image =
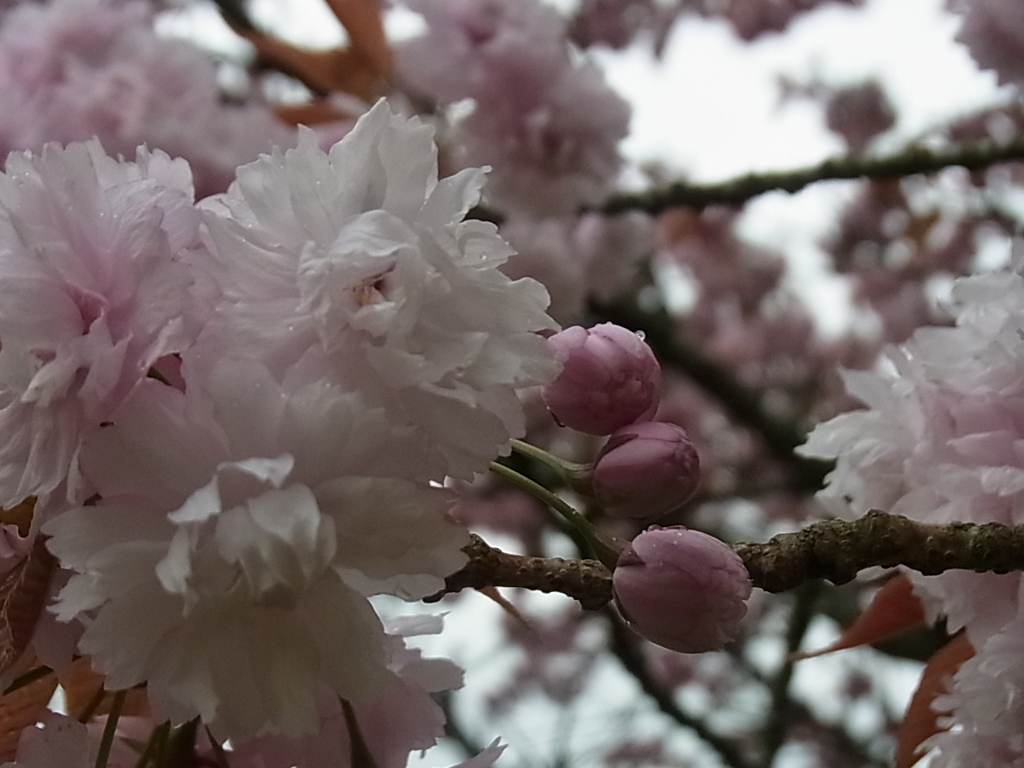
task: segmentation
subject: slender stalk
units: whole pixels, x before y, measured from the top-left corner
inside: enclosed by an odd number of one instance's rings
[[[513,438],[510,442],[513,451],[541,462],[550,467],[564,477],[568,473],[579,472],[586,469],[586,465],[569,461],[538,447],[524,441]]]
[[[622,546],[595,526],[568,503],[538,483],[508,467],[497,462],[491,462],[490,469],[523,490],[539,499],[560,514],[578,531],[584,535],[596,558],[610,568],[614,568]]]
[[[584,527],[592,525],[579,512],[557,495],[535,481],[504,465],[497,462],[491,462],[489,469],[546,504],[564,517],[570,523]]]
[[[41,665],[28,671],[14,679],[6,689],[0,695],[5,695],[15,691],[49,675],[53,671],[49,666]]]
[[[119,689],[114,696],[100,743],[94,768],[106,768],[116,732],[118,722],[128,691]]]
[[[540,463],[554,471],[574,492],[592,499],[593,494],[590,465],[569,461],[538,447],[520,440],[512,439],[511,444],[513,452]]]

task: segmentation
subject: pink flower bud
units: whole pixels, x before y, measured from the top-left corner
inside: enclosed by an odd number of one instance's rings
[[[685,430],[674,424],[663,422],[641,422],[617,430],[610,436],[594,463],[591,473],[591,488],[594,498],[608,514],[639,520],[656,519],[679,507],[693,495],[700,483],[700,462],[698,453]]]
[[[740,557],[728,546],[712,536],[682,527],[664,528],[653,526],[638,536],[622,553],[613,574],[614,596],[620,612],[635,631],[660,646],[680,652],[694,653],[720,649],[734,637],[747,609],[746,602],[752,590],[750,577]]]
[[[604,435],[638,420],[652,416],[658,405],[660,382],[660,366],[650,347],[634,332],[607,322],[589,329],[578,326],[568,328],[548,339],[563,367],[558,377],[543,389],[543,399],[556,420],[563,425],[589,434]]]

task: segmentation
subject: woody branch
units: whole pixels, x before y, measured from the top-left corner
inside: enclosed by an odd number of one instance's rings
[[[765,543],[739,543],[732,546],[747,567],[754,585],[770,592],[782,592],[814,579],[825,578],[839,585],[853,579],[859,571],[875,566],[892,567],[901,565],[929,576],[953,569],[1001,573],[1024,570],[1024,527],[996,524],[952,523],[944,525],[925,524],[874,509],[856,521],[834,520],[818,522],[796,532],[777,535]],[[470,561],[446,580],[445,590],[427,599],[432,601],[467,588],[517,587],[546,592],[560,592],[578,601],[585,609],[596,610],[612,600],[611,572],[597,561],[523,556],[502,552],[475,536],[464,549]]]

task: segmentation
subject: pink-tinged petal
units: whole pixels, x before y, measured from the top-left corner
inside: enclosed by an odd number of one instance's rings
[[[424,450],[416,476],[471,478],[504,450],[510,437],[522,435],[521,409],[515,402],[515,390],[545,382],[556,372],[551,353],[535,334],[555,326],[545,312],[548,296],[542,287],[531,281],[511,281],[497,270],[511,252],[490,224],[461,221],[479,193],[479,174],[466,173],[439,185],[432,127],[392,114],[384,101],[375,105],[328,154],[318,148],[312,136],[304,134],[297,149],[272,154],[239,169],[237,185],[218,199],[204,202],[214,260],[233,279],[208,330],[207,340],[229,355],[233,346],[262,359],[281,380],[296,363],[316,369],[324,380],[360,394],[388,414],[393,430],[405,430]]]
[[[589,329],[576,326],[564,330],[548,339],[562,368],[558,376],[543,388],[543,400],[560,424],[591,434],[604,435],[652,415],[657,406],[660,390],[660,366],[650,347],[636,334],[624,328],[608,323]]]
[[[205,282],[186,250],[199,248],[198,215],[192,206],[191,191],[163,186],[157,175],[179,184],[159,153],[140,152],[136,163],[112,159],[95,140],[66,146],[47,145],[39,154],[12,154],[0,179],[0,229],[5,245],[0,254],[0,403],[8,403],[0,423],[0,506],[11,506],[27,496],[50,493],[75,470],[71,465],[86,432],[106,420],[145,377],[154,361],[190,345],[208,309],[192,286]],[[3,56],[0,44],[0,81]]]
[[[700,462],[696,449],[686,432],[678,425],[662,422],[640,422],[613,432],[595,460],[590,473],[592,493],[603,509],[613,515],[640,520],[652,520],[676,509],[693,496],[700,483]]]
[[[747,609],[746,602],[752,590],[751,580],[742,560],[731,548],[710,535],[680,527],[662,528],[653,526],[638,536],[622,554],[613,573],[613,586],[616,604],[632,628],[647,639],[668,649],[689,653],[719,650],[734,637]]]
[[[90,768],[95,762],[98,743],[90,739],[88,728],[73,718],[53,712],[47,712],[43,717],[40,728],[30,727],[24,729],[18,743],[17,761],[13,764],[14,768],[53,768],[57,766],[64,768]]]

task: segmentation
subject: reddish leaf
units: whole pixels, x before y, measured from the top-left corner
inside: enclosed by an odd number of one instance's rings
[[[358,51],[350,48],[337,48],[320,51],[311,51],[303,49],[257,30],[235,30],[255,47],[259,61],[265,66],[273,68],[298,79],[316,94],[325,95],[338,91],[354,95],[366,101],[372,101],[381,93],[384,76],[377,64]]]
[[[95,700],[104,687],[105,677],[93,671],[89,657],[81,657],[59,672],[59,680],[65,695],[65,706],[68,714],[80,720],[90,719],[95,716],[106,714],[110,711],[112,697],[106,696],[99,701]],[[130,690],[122,706],[121,715],[126,716],[149,716],[150,710],[145,688],[135,688]]]
[[[791,658],[795,660],[810,658],[854,647],[873,644],[889,639],[923,624],[925,616],[922,604],[913,592],[912,584],[905,574],[899,574],[886,582],[875,595],[871,602],[851,625],[847,627],[836,641],[825,648],[816,651],[793,654]]]
[[[366,59],[381,78],[391,75],[392,55],[387,42],[381,15],[382,8],[379,0],[326,0],[329,6],[348,33],[352,50]]]
[[[21,732],[27,727],[34,725],[41,717],[57,686],[57,678],[51,673],[0,697],[0,761],[14,761]]]
[[[910,702],[903,720],[897,730],[896,768],[910,768],[917,760],[916,752],[923,741],[942,730],[937,723],[938,714],[930,707],[936,697],[948,691],[947,682],[956,672],[963,663],[974,655],[974,650],[965,633],[960,632],[930,658],[924,669],[921,680]]]
[[[6,672],[22,655],[30,641],[46,599],[55,560],[45,547],[44,538],[39,536],[24,559],[0,578],[0,674]]]
[[[356,118],[359,114],[350,114],[341,110],[326,101],[318,101],[305,104],[279,106],[275,108],[275,113],[280,120],[289,125],[297,125],[301,124],[311,126]]]

